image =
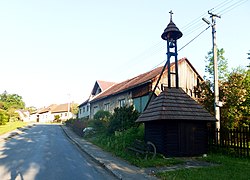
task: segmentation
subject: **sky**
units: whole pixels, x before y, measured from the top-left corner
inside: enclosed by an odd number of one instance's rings
[[[221,18],[216,18],[217,44],[219,48],[224,48],[230,69],[240,66],[248,66],[247,54],[250,50],[250,25],[249,21],[250,13],[250,0],[217,0],[203,1],[193,0],[185,1],[155,0],[104,0],[45,0],[41,1],[35,0],[0,0],[0,93],[5,91],[22,96],[26,106],[34,106],[38,108],[52,104],[66,103],[71,100],[79,104],[88,98],[96,80],[101,80],[115,82],[120,82],[151,70],[159,65],[163,65],[166,58],[166,42],[160,38],[169,21],[169,10],[173,11],[173,21],[183,34],[182,38],[178,40],[178,49],[184,47],[178,54],[178,60],[186,56],[201,76],[205,75],[205,57],[212,46],[212,40],[211,27],[189,44],[184,46],[208,26],[201,18],[204,17],[211,22],[211,18],[207,13],[209,9],[216,14],[221,15]]]

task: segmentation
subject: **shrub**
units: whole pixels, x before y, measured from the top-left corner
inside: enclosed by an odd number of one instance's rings
[[[96,137],[92,139],[92,143],[93,142],[99,146],[100,146],[108,151],[109,151],[115,154],[115,155],[119,155],[120,157],[124,157],[128,155],[128,154],[125,149],[136,139],[143,140],[144,134],[144,127],[145,126],[141,125],[138,127],[133,127],[128,129],[121,132],[117,132],[111,135],[105,134],[100,134],[102,133],[96,134]]]
[[[0,125],[5,125],[7,123],[9,118],[8,113],[4,110],[0,109]]]
[[[94,115],[93,120],[89,120],[88,126],[93,127],[96,132],[103,132],[107,130],[108,125],[110,117],[111,117],[111,113],[107,111],[99,110],[101,111],[99,111]]]
[[[114,114],[110,117],[110,121],[108,127],[108,132],[109,134],[113,134],[116,131],[123,131],[136,126],[135,120],[139,117],[139,115],[138,111],[134,110],[134,107],[132,106],[126,107],[128,106],[126,106],[119,108],[115,108],[114,110]]]
[[[83,129],[87,127],[87,121],[84,119],[76,119],[74,122],[72,127],[74,132],[80,136],[83,136]]]
[[[60,115],[55,115],[54,120],[54,122],[60,122],[61,120],[60,119]]]
[[[85,118],[81,118],[79,119],[70,119],[66,121],[65,122],[66,126],[68,126],[72,127],[73,131],[80,136],[83,136],[83,130],[86,126],[87,128],[87,119]]]
[[[66,120],[65,122],[66,126],[72,126],[74,122],[76,119],[71,119],[73,118]]]

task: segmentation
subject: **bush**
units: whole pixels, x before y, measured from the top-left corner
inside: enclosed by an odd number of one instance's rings
[[[72,126],[74,132],[80,136],[83,136],[83,128],[84,130],[87,126],[87,121],[83,119],[76,119],[73,124],[73,128]]]
[[[0,125],[5,125],[8,121],[9,117],[7,112],[1,109],[0,110]]]
[[[72,126],[74,122],[76,119],[71,119],[73,118],[66,120],[65,122],[66,126]]]
[[[123,131],[124,132],[117,132],[111,135],[105,134],[106,133],[100,134],[101,133],[95,135],[97,136],[93,139],[92,139],[94,143],[111,152],[118,156],[123,157],[127,156],[128,154],[125,149],[136,139],[143,140],[144,134],[144,126],[142,125],[138,127],[133,127]]]
[[[138,111],[134,110],[134,107],[132,106],[126,107],[128,106],[126,106],[119,108],[115,108],[114,110],[114,114],[110,117],[110,121],[108,127],[108,132],[109,134],[113,134],[116,131],[123,131],[136,126],[135,120],[139,117],[139,115]]]
[[[110,117],[111,117],[111,113],[107,111],[99,110],[101,111],[99,111],[95,114],[93,118],[94,118],[93,120],[89,120],[88,126],[92,127],[97,132],[105,132],[107,129]]]
[[[55,115],[54,118],[54,122],[61,122],[60,117],[60,115]]]
[[[72,127],[73,131],[80,136],[83,136],[83,129],[87,127],[87,119],[85,118],[82,118],[78,119],[70,119],[66,121],[65,122],[66,126],[68,126]]]

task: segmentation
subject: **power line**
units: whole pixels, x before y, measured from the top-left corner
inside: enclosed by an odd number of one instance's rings
[[[196,28],[191,31],[187,32],[185,32],[185,37],[187,37],[192,34],[196,31],[204,27],[205,25],[205,24],[201,22],[201,23],[196,26]]]
[[[208,29],[209,29],[210,26],[209,26],[205,29],[192,39],[190,41],[177,51],[178,52],[183,49],[197,38],[202,34]]]
[[[242,1],[237,1],[236,3],[232,4],[226,8],[225,8],[220,12],[224,14],[243,4],[249,0],[244,0]],[[187,43],[181,48],[178,51],[178,52],[185,48],[187,46],[202,34],[208,29],[209,29],[210,26],[209,26],[201,32]],[[210,10],[213,10],[217,8],[217,9],[221,9],[220,8],[225,6],[225,5],[229,4],[234,1],[232,0],[229,1],[227,0],[225,1],[224,1],[213,8]],[[166,61],[166,60],[163,61],[158,64],[159,65],[154,66],[154,68],[153,69],[157,67],[162,64],[162,63]],[[189,33],[191,34],[198,29],[202,27],[203,26],[201,26],[196,29],[195,29]],[[189,35],[188,33],[186,36]]]
[[[207,28],[202,31],[187,43],[183,46],[176,52],[178,52],[185,48],[187,46],[202,34],[211,27],[209,25]],[[152,68],[153,69],[154,69],[160,65],[167,60],[165,58],[164,60]]]
[[[235,0],[225,0],[212,8],[210,11],[217,11],[222,10],[219,12],[224,14],[239,6],[248,1],[249,0],[241,0],[231,4]],[[158,42],[157,44],[149,48],[141,53],[137,56],[128,62],[133,62],[131,63],[136,64],[140,62],[138,61],[135,62],[135,60],[142,59],[144,60],[160,52],[164,47],[164,46],[159,44],[162,42]],[[204,13],[197,18],[187,24],[181,28],[184,32],[185,36],[186,37],[192,34],[198,30],[205,26],[200,20],[206,13]],[[178,51],[178,52],[183,49],[187,46],[197,38],[209,28],[210,26],[207,27],[207,28],[202,31],[197,35],[181,48]],[[167,60],[164,60],[154,67],[153,69],[157,67]],[[127,62],[126,65],[128,65]],[[226,9],[225,7],[226,5]]]
[[[217,11],[221,8],[230,3],[235,0],[226,0],[222,2],[210,10],[211,11],[215,11],[216,10]]]
[[[220,15],[221,13],[221,15],[225,14],[230,11],[243,4],[247,2],[249,0],[245,0],[241,1],[238,1],[226,8],[219,12]]]

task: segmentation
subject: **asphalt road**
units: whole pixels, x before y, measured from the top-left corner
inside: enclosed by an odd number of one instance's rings
[[[108,179],[116,179],[104,169],[90,159],[73,144],[69,140],[65,135],[60,126],[56,125],[37,125],[21,134],[7,141],[0,141],[0,179],[3,180],[15,179],[34,180],[82,180],[89,180],[93,179],[97,180]]]

